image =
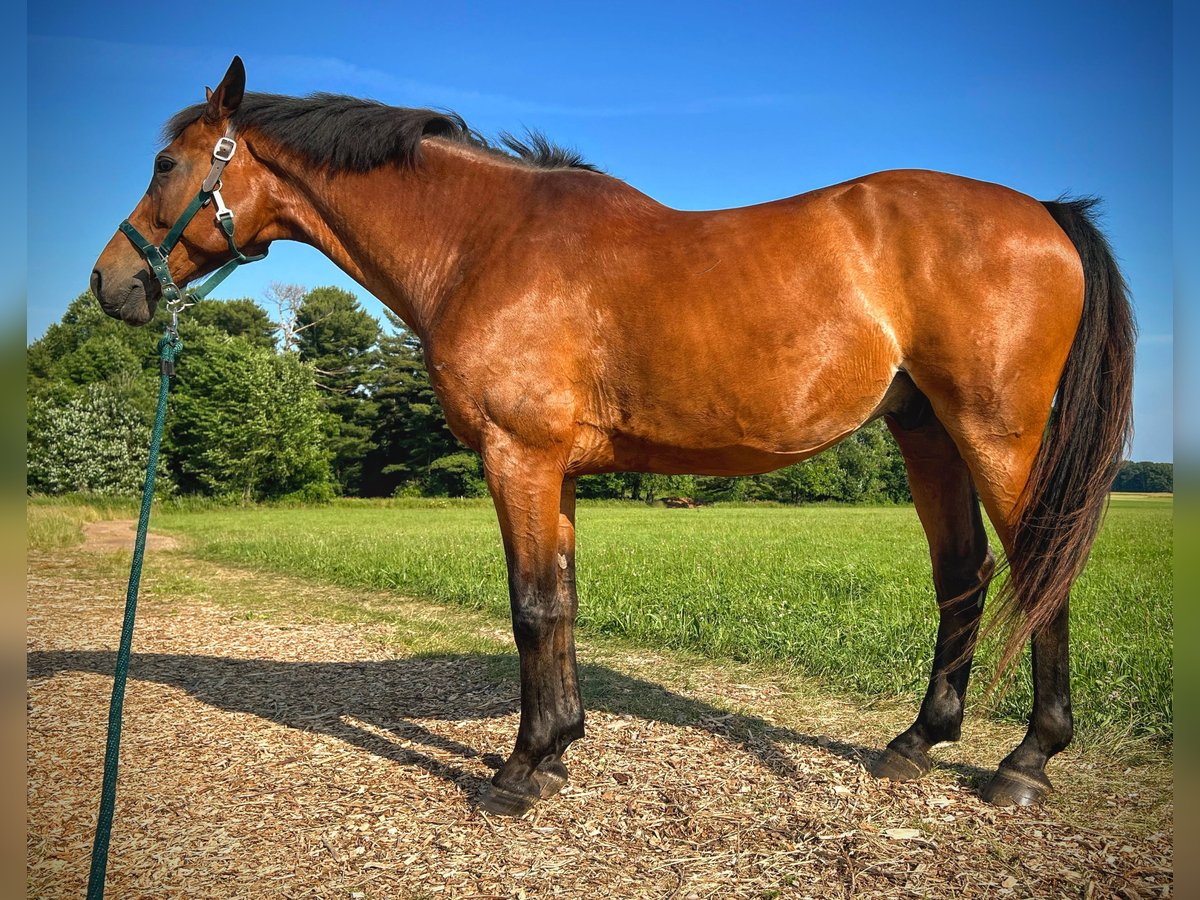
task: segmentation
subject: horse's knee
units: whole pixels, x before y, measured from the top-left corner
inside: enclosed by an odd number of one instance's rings
[[[520,644],[526,642],[536,647],[548,641],[568,619],[568,613],[561,601],[556,595],[518,595],[514,599],[511,606],[514,635]]]

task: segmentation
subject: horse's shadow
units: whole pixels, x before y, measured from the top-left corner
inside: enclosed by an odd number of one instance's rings
[[[520,708],[516,655],[503,653],[418,656],[393,660],[318,663],[229,658],[216,656],[148,653],[132,656],[130,678],[177,687],[214,708],[246,713],[292,728],[330,735],[387,760],[418,767],[453,784],[474,801],[487,782],[476,775],[412,747],[413,743],[466,759],[478,758],[495,770],[504,760],[431,731],[413,719],[472,720],[506,715]],[[779,777],[803,779],[780,744],[810,746],[865,767],[873,757],[875,749],[775,726],[757,716],[736,714],[669,691],[659,685],[595,663],[579,665],[585,707],[618,715],[707,730],[754,755],[765,768]],[[112,675],[116,658],[112,651],[31,651],[26,659],[29,679],[46,679],[64,671]],[[949,766],[965,784],[976,784],[988,774],[971,766]]]

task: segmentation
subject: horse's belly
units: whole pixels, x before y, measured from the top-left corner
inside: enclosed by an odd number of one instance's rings
[[[764,377],[694,386],[694,390],[646,391],[634,409],[626,409],[617,424],[606,432],[605,439],[591,441],[592,461],[607,469],[679,474],[746,475],[770,471],[810,458],[855,431],[876,412],[896,372],[893,359],[872,366],[847,368],[833,366],[788,377],[787,370]]]
[[[775,452],[748,445],[734,445],[718,447],[692,448],[654,444],[618,438],[613,441],[613,469],[619,471],[642,471],[663,474],[687,474],[728,476],[760,474],[778,469],[806,459],[834,443],[854,428],[804,450],[788,452]]]

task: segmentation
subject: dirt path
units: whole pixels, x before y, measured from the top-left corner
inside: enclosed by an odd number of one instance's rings
[[[284,612],[286,598],[313,586],[200,564],[178,553],[158,555],[140,611],[129,690],[109,888],[112,897],[497,897],[955,897],[1170,896],[1172,837],[1169,766],[1158,760],[1140,766],[1075,751],[1056,764],[1051,776],[1071,785],[1042,810],[998,811],[979,802],[973,784],[1018,733],[1005,725],[976,724],[964,744],[938,751],[944,764],[922,782],[895,787],[869,778],[861,763],[911,712],[910,704],[863,708],[821,696],[799,679],[766,680],[749,668],[583,644],[580,655],[589,711],[588,736],[569,753],[572,783],[521,821],[488,817],[472,803],[516,733],[517,698],[511,650],[496,623],[431,605],[387,599],[388,617],[369,625],[320,622]],[[28,873],[30,897],[81,897],[86,879],[123,585],[123,568],[100,552],[29,559]],[[203,599],[236,590],[265,597],[263,617]],[[331,603],[383,604],[381,598],[321,587]],[[429,655],[440,634],[459,643],[468,632],[474,650]]]
[[[83,549],[89,552],[118,552],[131,550],[135,542],[137,521],[131,520],[101,520],[93,522],[89,522],[84,525],[84,539]],[[148,551],[177,549],[178,543],[175,538],[166,535],[148,532],[146,546]]]

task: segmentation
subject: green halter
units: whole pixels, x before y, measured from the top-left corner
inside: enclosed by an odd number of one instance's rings
[[[143,235],[126,219],[118,227],[125,234],[146,260],[161,286],[163,299],[175,320],[188,299],[201,300],[240,265],[264,258],[267,254],[248,256],[238,248],[234,235],[234,214],[224,203],[221,193],[221,174],[237,148],[231,124],[225,135],[217,141],[212,154],[212,166],[199,191],[170,229],[160,245],[155,245]],[[208,205],[211,200],[216,204],[216,222],[223,231],[233,258],[220,267],[200,286],[182,291],[175,283],[170,273],[168,255],[178,242],[183,232],[199,210]]]

